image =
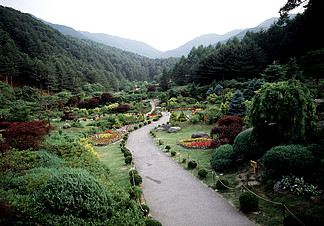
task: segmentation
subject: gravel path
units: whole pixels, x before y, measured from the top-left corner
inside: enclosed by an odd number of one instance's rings
[[[135,131],[130,134],[127,142],[126,147],[132,151],[136,167],[143,180],[142,188],[145,199],[150,208],[150,212],[152,216],[166,226],[171,225],[183,225],[187,226],[194,225],[204,226],[211,225],[233,226],[242,225],[253,225],[253,223],[222,198],[203,184],[195,177],[185,170],[170,157],[158,148],[150,136],[149,131],[159,124],[166,123],[169,117],[169,113],[163,113],[163,117],[157,123],[153,123],[143,127]]]

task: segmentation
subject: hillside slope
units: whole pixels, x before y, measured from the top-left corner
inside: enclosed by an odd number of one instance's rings
[[[11,8],[0,6],[0,70],[1,80],[12,80],[22,85],[26,84],[48,89],[49,91],[74,90],[88,83],[101,83],[106,90],[115,90],[124,89],[127,84],[131,81],[138,80],[150,80],[156,75],[162,72],[163,67],[170,68],[178,59],[170,59],[154,60],[115,48],[96,43],[89,40],[82,40],[78,38],[69,38],[51,27],[36,19],[29,14],[25,14]]]

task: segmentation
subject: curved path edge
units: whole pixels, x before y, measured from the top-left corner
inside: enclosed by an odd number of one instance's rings
[[[162,118],[157,122],[150,124],[130,133],[126,146],[132,153],[136,167],[143,180],[142,188],[145,199],[150,208],[150,212],[153,217],[164,225],[184,225],[188,226],[193,225],[227,225],[231,226],[244,225],[254,225],[250,220],[231,205],[220,196],[202,183],[195,177],[157,147],[149,132],[158,125],[168,122],[169,114],[164,112]]]

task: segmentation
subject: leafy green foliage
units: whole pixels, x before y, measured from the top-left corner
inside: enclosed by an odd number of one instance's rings
[[[268,171],[268,172],[278,176],[292,173],[298,175],[308,174],[313,165],[314,159],[313,154],[305,147],[301,145],[288,145],[286,146],[277,146],[272,148],[268,151],[266,153],[262,158],[264,166]]]
[[[248,213],[253,211],[257,211],[259,209],[258,204],[258,199],[255,195],[248,191],[246,191],[241,194],[239,198],[240,204],[240,208],[244,213]]]
[[[136,174],[132,175],[130,177],[130,183],[133,185],[140,185],[142,182],[142,177],[140,175]]]
[[[237,136],[234,141],[233,149],[235,153],[236,156],[241,159],[247,159],[245,160],[251,159],[255,159],[261,156],[257,153],[257,149],[252,138],[251,133],[253,132],[249,131],[247,131],[239,134]]]
[[[191,161],[188,162],[188,169],[193,169],[197,167],[197,163],[196,162],[191,160]]]
[[[299,196],[300,195],[307,195],[316,196],[321,194],[323,192],[320,190],[318,190],[318,187],[311,184],[309,184],[305,182],[303,177],[297,178],[299,177],[291,176],[285,176],[281,179],[280,184],[280,185],[283,190],[287,190]]]
[[[229,185],[229,181],[224,177],[221,177],[217,180],[216,184],[216,188],[219,190],[227,190],[227,187],[224,187]]]
[[[199,177],[204,178],[206,178],[208,173],[208,171],[206,169],[202,168],[200,169],[199,169],[198,173]]]
[[[77,90],[88,83],[100,83],[105,90],[112,90],[127,89],[131,86],[130,81],[140,80],[145,81],[152,80],[154,76],[162,72],[164,67],[168,68],[174,65],[177,60],[176,58],[162,59],[151,59],[88,40],[84,40],[65,36],[56,30],[36,19],[30,15],[21,13],[13,9],[1,6],[0,9],[0,30],[1,34],[0,47],[0,60],[2,63],[0,67],[0,73],[10,77],[15,81],[37,86],[41,89],[45,88],[52,91],[69,90]]]
[[[215,149],[213,153],[210,161],[212,166],[215,171],[222,171],[225,169],[230,167],[233,161],[235,153],[234,154],[233,148],[231,145],[227,144],[225,145],[223,145]]]
[[[131,156],[126,156],[125,159],[125,164],[131,164],[132,160],[132,156],[130,155]]]
[[[316,126],[315,105],[311,99],[310,93],[306,86],[297,80],[291,80],[282,82],[264,84],[254,97],[249,115],[250,122],[254,128],[253,135],[257,140],[259,142],[267,145],[272,144],[283,144],[302,143],[315,134]]]
[[[36,194],[35,201],[36,209],[39,209],[39,217],[43,217],[46,219],[47,214],[62,216],[67,216],[71,215],[75,217],[90,221],[97,220],[104,220],[112,216],[111,198],[104,187],[99,181],[90,176],[88,172],[81,169],[61,168],[56,171],[54,175],[48,179],[45,187]]]
[[[71,142],[72,143],[60,142],[56,143],[54,147],[49,147],[49,150],[53,152],[65,160],[65,165],[71,167],[80,168],[85,169],[90,172],[93,177],[104,179],[109,179],[109,168],[101,162],[96,152],[94,152],[93,146],[89,140],[83,138],[79,141]]]

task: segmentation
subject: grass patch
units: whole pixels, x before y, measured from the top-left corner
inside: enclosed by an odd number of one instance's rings
[[[113,144],[105,146],[95,146],[94,149],[98,154],[102,162],[107,165],[110,169],[110,177],[114,183],[122,188],[127,191],[130,185],[128,170],[129,172],[131,166],[126,164],[125,163],[125,159],[123,154],[121,151],[120,147],[119,142],[117,144]]]
[[[163,145],[159,146],[162,150],[167,151],[165,148],[167,145],[171,147],[170,152],[167,153],[171,156],[171,151],[175,151],[177,154],[172,158],[176,161],[186,169],[190,171],[194,175],[198,177],[198,170],[203,167],[209,172],[206,178],[201,178],[202,181],[209,186],[211,186],[215,183],[215,179],[210,172],[212,168],[210,164],[210,159],[214,149],[187,149],[176,144],[179,140],[183,139],[187,139],[191,138],[192,133],[201,132],[205,132],[209,134],[213,125],[206,124],[200,123],[202,124],[193,124],[189,122],[180,123],[181,130],[176,133],[169,133],[166,131],[155,132],[156,136],[163,140]],[[190,161],[196,161],[198,164],[197,168],[192,170],[187,169],[187,163]],[[158,141],[156,139],[157,145],[159,145]]]

